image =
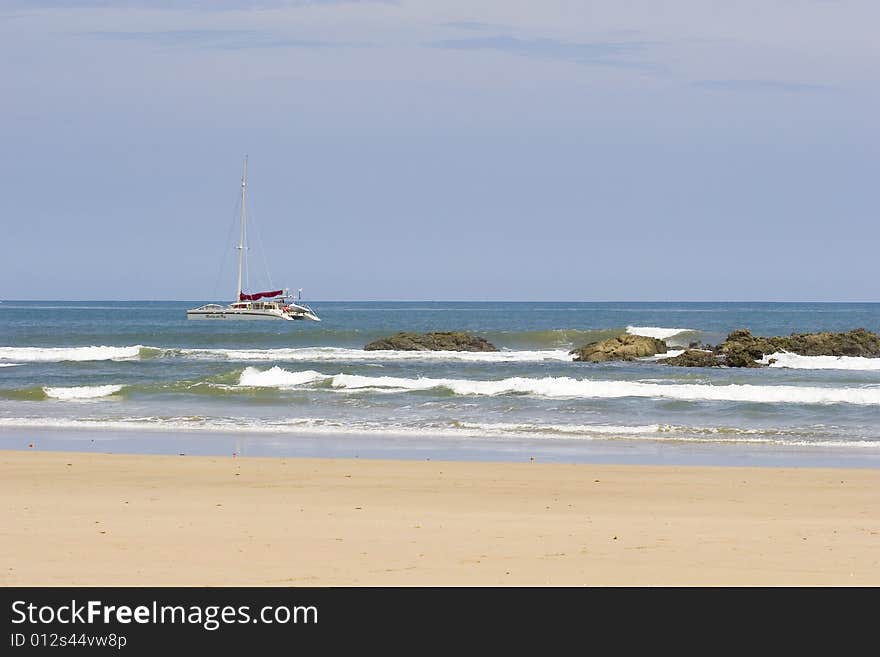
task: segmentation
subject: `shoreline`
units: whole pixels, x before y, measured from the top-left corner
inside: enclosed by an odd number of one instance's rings
[[[315,586],[497,586],[880,586],[880,469],[779,468],[344,459],[169,456],[30,451],[0,451],[0,490],[5,503],[0,511],[0,585]]]
[[[266,432],[199,430],[150,430],[139,427],[128,429],[105,429],[60,427],[16,427],[0,426],[0,450],[45,451],[80,453],[112,453],[136,455],[241,456],[279,458],[338,458],[396,460],[435,460],[471,462],[537,462],[579,464],[703,466],[732,467],[804,467],[811,468],[880,469],[880,449],[869,447],[863,449],[763,444],[740,441],[639,440],[609,437],[601,439],[512,437],[508,436],[453,436],[441,434],[347,433],[338,431]]]

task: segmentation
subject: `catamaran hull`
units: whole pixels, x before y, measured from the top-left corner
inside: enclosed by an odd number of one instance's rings
[[[249,311],[202,311],[192,310],[187,312],[187,320],[283,320],[287,321],[302,320],[321,321],[318,317],[309,313],[295,314],[285,314],[269,312]]]

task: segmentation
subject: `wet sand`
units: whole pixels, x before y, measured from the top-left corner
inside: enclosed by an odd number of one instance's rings
[[[0,450],[0,585],[236,585],[320,586],[331,585],[548,585],[552,586],[733,585],[880,585],[880,469],[778,468],[423,461],[397,460],[164,456]]]

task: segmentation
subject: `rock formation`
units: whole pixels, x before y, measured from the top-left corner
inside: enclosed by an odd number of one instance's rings
[[[373,341],[365,346],[364,350],[437,351],[453,351],[490,352],[499,351],[496,347],[481,337],[462,332],[434,332],[422,334],[402,332],[393,336]]]
[[[725,364],[723,360],[714,353],[715,352],[697,349],[688,349],[677,356],[658,360],[657,362],[662,364],[686,367],[719,367]]]
[[[747,354],[755,359],[777,352],[785,351],[806,356],[847,356],[880,357],[880,335],[861,328],[841,333],[824,332],[793,334],[787,337],[767,337],[753,336],[749,330],[743,329],[732,332],[719,347],[719,351],[724,354],[735,352]]]
[[[806,356],[847,356],[880,357],[880,335],[860,328],[847,332],[839,333],[825,332],[793,334],[789,336],[763,337],[754,335],[747,329],[741,329],[731,332],[724,341],[714,349],[711,359],[704,355],[697,355],[708,353],[689,350],[677,357],[665,359],[658,362],[670,365],[689,366],[719,366],[755,368],[765,366],[759,362],[765,357],[778,352],[788,352]]]
[[[602,362],[614,360],[622,360],[627,361],[667,352],[667,344],[662,340],[650,337],[626,334],[605,340],[591,343],[575,349],[569,352],[575,356],[574,361],[583,362]]]

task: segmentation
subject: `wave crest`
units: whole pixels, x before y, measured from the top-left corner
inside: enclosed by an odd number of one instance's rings
[[[0,347],[0,367],[9,367],[26,362],[47,362],[121,360],[145,360],[179,357],[204,360],[255,361],[446,361],[505,363],[518,362],[570,361],[572,357],[567,350],[559,349],[529,350],[506,350],[495,352],[437,351],[369,351],[351,348],[323,347],[249,349],[215,348],[166,348],[135,345],[122,347],[102,346],[74,347]],[[6,363],[1,361],[18,361],[13,363]]]
[[[177,352],[184,357],[200,359],[224,359],[234,361],[254,361],[263,360],[286,361],[452,361],[475,362],[541,362],[550,360],[571,361],[573,357],[564,350],[476,352],[456,351],[368,351],[361,349],[325,347],[305,348],[251,349],[182,349]]]
[[[48,397],[65,401],[78,400],[95,399],[112,395],[118,393],[123,389],[123,385],[104,385],[100,386],[53,387],[43,387],[43,391]]]
[[[457,395],[477,395],[528,394],[547,397],[574,398],[611,398],[634,397],[658,398],[688,401],[723,401],[757,403],[837,404],[880,405],[880,388],[835,388],[738,384],[718,385],[696,384],[663,384],[642,382],[577,379],[566,377],[544,377],[540,378],[514,377],[498,380],[474,380],[419,377],[411,378],[384,376],[379,377],[345,374],[328,375],[313,371],[291,372],[276,366],[264,372],[250,366],[241,374],[240,385],[283,388],[305,385],[318,382],[329,382],[333,389],[355,391],[378,390],[407,392],[437,389],[446,389]]]
[[[275,366],[268,370],[262,371],[253,367],[248,367],[240,374],[239,385],[245,387],[274,387],[278,388],[295,387],[325,379],[327,376],[314,371],[292,372]]]
[[[0,360],[8,360],[22,362],[35,362],[92,361],[138,359],[142,345],[118,347],[100,345],[102,346],[72,347],[0,347]]]
[[[646,337],[651,337],[662,340],[667,340],[675,336],[686,333],[691,334],[697,334],[701,331],[687,328],[671,328],[643,326],[626,326],[626,333]]]

